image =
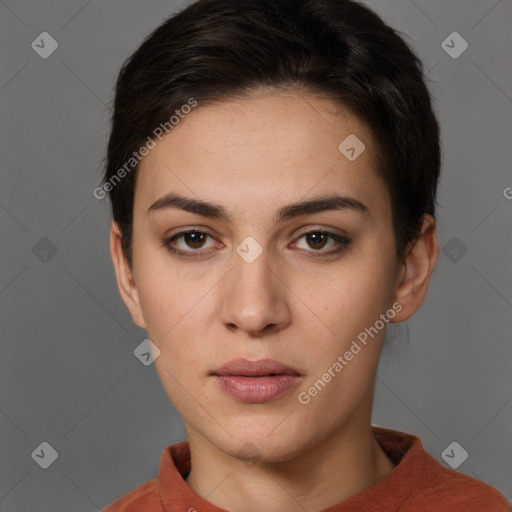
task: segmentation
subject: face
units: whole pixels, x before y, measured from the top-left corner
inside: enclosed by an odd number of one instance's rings
[[[369,132],[358,120],[329,100],[306,94],[281,92],[197,107],[152,149],[140,164],[135,196],[133,230],[133,271],[119,289],[136,323],[147,330],[149,337],[161,352],[154,363],[167,394],[183,417],[189,437],[200,436],[233,456],[248,442],[255,446],[260,456],[270,461],[286,460],[362,420],[369,421],[375,373],[387,323],[403,319],[403,305],[405,268],[396,259],[389,192],[375,169],[375,149]],[[236,365],[223,372],[222,365],[239,358],[252,362],[270,358],[287,367]],[[119,262],[115,265],[119,281],[123,272]]]

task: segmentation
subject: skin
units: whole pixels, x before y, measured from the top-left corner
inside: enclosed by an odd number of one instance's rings
[[[133,269],[128,266],[122,252],[120,230],[112,223],[110,245],[120,293],[135,322],[162,351],[154,363],[164,388],[184,420],[191,452],[192,468],[186,482],[198,494],[217,506],[233,512],[321,510],[360,492],[386,476],[394,466],[371,433],[371,414],[376,372],[386,328],[380,330],[326,386],[305,405],[298,402],[298,393],[311,387],[351,345],[352,341],[397,302],[402,308],[390,322],[402,322],[422,305],[439,251],[433,218],[425,214],[420,236],[407,246],[405,261],[396,260],[389,191],[375,169],[375,148],[369,131],[357,119],[330,100],[303,91],[256,91],[246,97],[197,107],[141,161],[135,194],[133,236]],[[209,372],[236,356],[249,359],[274,358],[298,370],[303,375],[299,386],[266,403],[243,403],[222,392]],[[347,209],[307,214],[275,224],[273,215],[283,205],[336,193],[366,204],[368,213]],[[173,208],[147,213],[149,206],[169,192],[222,205],[231,217],[228,222]],[[204,251],[198,259],[182,259],[168,252],[162,240],[191,227],[211,235],[200,241],[182,236],[173,245],[187,252]],[[350,134],[355,134],[367,147],[355,161],[349,161],[337,147]],[[348,236],[351,242],[336,254],[325,254],[340,246],[333,239],[321,240],[301,235],[314,228]],[[261,254],[249,264],[235,250],[250,235],[262,248]],[[256,462],[250,456],[246,443],[250,443]]]

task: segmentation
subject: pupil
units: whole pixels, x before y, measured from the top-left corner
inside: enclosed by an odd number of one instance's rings
[[[201,240],[204,235],[200,233],[196,232],[192,233],[188,233],[187,235],[191,241],[192,244],[201,244]]]
[[[321,233],[312,233],[308,235],[311,237],[313,246],[320,244],[320,247],[316,247],[314,248],[319,248],[323,247],[322,240],[323,239],[325,239],[325,235]]]

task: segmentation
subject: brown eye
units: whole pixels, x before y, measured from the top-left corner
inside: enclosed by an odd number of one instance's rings
[[[164,239],[162,245],[171,253],[183,258],[197,258],[203,256],[205,252],[210,252],[209,250],[205,251],[201,251],[207,238],[213,238],[209,233],[196,230],[188,230],[176,234],[169,238]],[[177,243],[181,238],[182,244]]]
[[[204,233],[200,232],[188,232],[182,235],[183,239],[187,246],[191,247],[196,249],[201,247],[204,242],[205,236],[209,236]]]
[[[349,245],[350,241],[347,237],[324,231],[318,230],[312,230],[302,234],[297,240],[305,239],[306,243],[306,247],[301,247],[297,243],[295,244],[309,252],[314,256],[330,255],[341,251]],[[321,250],[330,244],[328,243],[331,242],[331,250]]]
[[[306,235],[305,235],[307,241],[310,246],[311,247],[315,249],[322,249],[326,244],[329,238],[326,234],[318,232],[313,232]]]

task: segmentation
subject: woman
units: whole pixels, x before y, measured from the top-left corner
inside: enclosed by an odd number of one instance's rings
[[[187,440],[164,449],[158,476],[112,503],[104,512],[241,511],[509,511],[505,498],[491,486],[442,466],[424,450],[419,437],[370,425],[376,371],[388,324],[407,320],[422,305],[439,252],[436,234],[435,201],[440,165],[439,129],[419,61],[404,41],[371,10],[351,0],[200,0],[166,21],[150,35],[124,65],[118,78],[106,172],[98,195],[109,193],[113,211],[110,246],[120,293],[136,324],[148,331],[150,352],[163,386],[185,422]]]

